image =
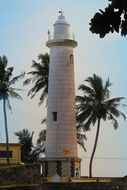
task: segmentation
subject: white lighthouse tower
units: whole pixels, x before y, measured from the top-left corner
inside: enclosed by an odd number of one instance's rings
[[[80,161],[82,161],[78,158],[77,151],[77,137],[76,124],[75,101],[75,93],[74,70],[74,54],[73,49],[77,46],[77,42],[74,39],[74,35],[72,38],[70,35],[70,26],[67,21],[66,21],[62,11],[59,11],[60,15],[54,25],[54,35],[52,40],[50,34],[48,31],[49,38],[46,44],[50,49],[50,62],[49,73],[48,96],[47,122],[46,147],[46,155],[44,164],[43,169],[46,176],[50,176],[59,175],[60,177],[65,176],[70,177],[74,177],[80,174]]]

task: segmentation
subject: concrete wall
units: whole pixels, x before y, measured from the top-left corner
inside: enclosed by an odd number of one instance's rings
[[[34,184],[39,184],[40,182],[40,165],[38,164],[31,164],[27,165],[11,166],[5,167],[1,167],[0,170],[0,186],[12,185],[19,184],[17,185]]]

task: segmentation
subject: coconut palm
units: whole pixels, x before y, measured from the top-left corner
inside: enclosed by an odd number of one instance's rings
[[[12,67],[8,67],[7,69],[7,65],[8,61],[6,57],[7,56],[2,56],[4,57],[0,57],[0,100],[4,101],[3,102],[3,108],[4,116],[5,126],[6,142],[7,159],[7,164],[9,164],[9,144],[8,129],[7,120],[6,105],[11,111],[11,107],[9,98],[13,98],[22,99],[20,95],[16,92],[17,89],[18,91],[18,89],[11,87],[19,80],[17,79],[21,79],[24,75],[24,73],[22,73],[19,75],[13,78],[12,77],[12,73],[14,68]]]
[[[33,144],[33,138],[34,132],[31,132],[27,129],[23,129],[20,131],[18,131],[14,133],[18,138],[18,141],[21,145],[21,161],[24,163],[34,163],[39,161],[39,158],[40,154],[44,152],[44,147],[42,143],[37,142],[37,146],[35,147]]]
[[[79,90],[81,90],[83,94],[83,96],[77,96],[77,107],[78,111],[77,118],[79,128],[81,128],[85,130],[89,130],[91,125],[95,125],[96,122],[97,124],[97,128],[94,146],[93,149],[90,160],[89,169],[89,176],[92,177],[92,165],[94,156],[97,146],[98,139],[99,135],[101,120],[105,121],[110,120],[113,125],[114,129],[118,129],[118,125],[117,118],[121,116],[125,119],[126,119],[125,115],[119,110],[119,106],[124,104],[119,103],[124,99],[123,97],[119,97],[110,99],[110,92],[108,88],[111,86],[109,79],[104,83],[101,77],[100,77],[95,74],[94,73],[92,77],[89,77],[84,81],[88,83],[88,86],[84,84],[83,84],[79,86]]]
[[[41,54],[38,56],[38,60],[40,60],[40,63],[38,63],[33,60],[32,69],[34,70],[27,73],[27,74],[32,76],[24,81],[24,85],[28,85],[28,84],[32,83],[34,84],[32,88],[29,90],[28,95],[29,96],[32,98],[40,91],[41,91],[40,102],[39,100],[39,105],[43,102],[47,95],[48,91],[48,82],[49,66],[49,57],[48,53],[44,53],[46,54]]]
[[[32,155],[32,150],[34,146],[33,145],[33,141],[32,143],[33,139],[33,136],[34,132],[31,133],[28,129],[23,129],[20,131],[15,132],[15,134],[18,138],[18,140],[21,145],[21,160],[23,163],[27,163],[31,162],[32,158],[31,153]]]

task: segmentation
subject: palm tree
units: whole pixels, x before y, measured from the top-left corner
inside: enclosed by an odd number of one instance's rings
[[[7,164],[9,164],[9,144],[8,129],[7,120],[6,105],[11,111],[11,107],[10,103],[9,98],[13,98],[22,99],[20,95],[17,92],[16,94],[16,90],[18,90],[18,89],[11,87],[19,80],[17,79],[21,79],[24,75],[24,73],[20,74],[20,75],[13,78],[12,77],[12,73],[14,68],[12,67],[8,67],[7,69],[7,65],[8,61],[6,57],[7,56],[2,56],[4,57],[0,57],[0,100],[4,101],[3,102],[3,108],[4,116],[5,126],[6,142],[7,159]]]
[[[33,142],[33,136],[34,132],[31,133],[28,129],[23,129],[20,131],[15,132],[15,134],[18,138],[18,140],[21,145],[21,161],[24,163],[31,163],[33,159],[32,154],[32,149],[34,148],[33,144],[32,140]]]
[[[42,91],[40,98],[39,106],[41,104],[42,104],[47,95],[48,91],[48,82],[49,66],[49,57],[48,53],[44,53],[46,54],[41,54],[38,56],[38,60],[42,61],[39,63],[38,63],[33,60],[32,68],[34,69],[34,70],[27,73],[29,75],[30,75],[32,76],[24,81],[24,85],[27,85],[31,83],[31,82],[34,83],[33,87],[29,90],[28,95],[29,97],[30,95],[32,99],[39,91]]]
[[[81,90],[83,94],[83,96],[77,96],[77,107],[78,111],[77,118],[79,128],[81,128],[85,130],[89,130],[91,125],[95,125],[96,122],[97,124],[97,128],[94,146],[93,149],[90,160],[89,169],[89,176],[92,177],[92,166],[93,160],[97,145],[99,135],[100,125],[101,120],[107,121],[108,119],[112,122],[114,129],[118,129],[118,125],[117,118],[121,116],[125,119],[126,119],[125,115],[118,109],[121,104],[120,103],[121,100],[125,98],[119,97],[110,99],[110,92],[108,88],[112,85],[109,81],[109,79],[104,83],[101,77],[100,77],[95,74],[92,75],[94,76],[90,77],[89,77],[85,80],[88,84],[88,87],[87,85],[83,84],[79,86],[79,90]]]
[[[41,153],[44,153],[45,148],[42,142],[38,142],[37,140],[37,146],[34,146],[33,143],[33,138],[34,132],[31,133],[28,129],[23,129],[20,131],[18,131],[14,133],[18,138],[18,140],[21,145],[21,161],[24,163],[35,163],[39,161],[39,157]],[[42,137],[42,134],[41,135]]]

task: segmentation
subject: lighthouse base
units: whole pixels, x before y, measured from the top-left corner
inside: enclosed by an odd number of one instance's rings
[[[42,166],[42,176],[45,177],[52,177],[52,180],[54,176],[58,177],[67,177],[69,178],[74,177],[79,178],[81,173],[81,160],[80,158],[64,157],[54,157],[56,158],[52,157],[54,158],[43,158],[41,162]]]

